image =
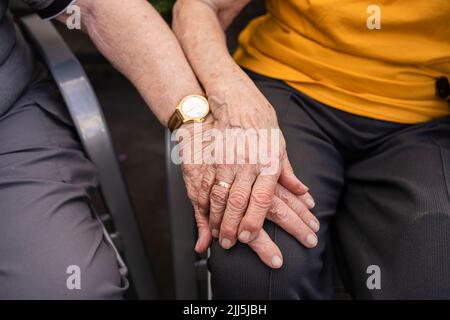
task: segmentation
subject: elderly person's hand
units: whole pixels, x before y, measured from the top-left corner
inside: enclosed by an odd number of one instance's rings
[[[208,117],[202,125],[186,124],[177,133],[180,142],[179,147],[183,160],[182,169],[188,195],[192,202],[195,212],[195,216],[198,228],[199,237],[195,248],[197,252],[203,252],[209,247],[212,235],[217,236],[216,231],[211,232],[210,226],[226,230],[237,230],[240,221],[239,215],[235,215],[234,206],[238,206],[233,201],[222,221],[222,215],[213,215],[214,207],[218,201],[223,204],[223,208],[227,207],[227,194],[235,188],[244,188],[240,183],[247,183],[245,190],[238,189],[237,192],[251,192],[252,182],[241,181],[233,183],[229,190],[228,185],[220,183],[216,184],[216,173],[222,166],[216,164],[218,146],[222,146],[225,155],[228,148],[233,148],[235,140],[217,141],[225,137],[225,134],[217,135],[218,128],[212,117]],[[319,228],[319,221],[310,213],[304,199],[309,200],[310,196],[306,193],[301,196],[295,195],[280,184],[275,183],[274,194],[270,196],[270,202],[267,210],[262,218],[262,222],[267,218],[280,226],[307,247],[314,247],[317,243],[317,238],[315,234]],[[282,255],[279,249],[264,230],[258,229],[252,238],[245,242],[255,251],[264,263],[273,268],[279,268],[282,264]],[[246,174],[252,170],[253,165],[230,165],[242,169],[243,175],[238,176],[242,179],[249,180]],[[247,203],[239,204],[239,208],[246,209]],[[209,206],[211,196],[211,209]],[[216,138],[214,142],[212,136]]]
[[[198,198],[198,206],[200,211],[210,212],[210,224],[213,236],[219,237],[222,247],[227,249],[233,246],[238,238],[242,242],[247,243],[255,239],[262,228],[265,218],[269,217],[276,193],[283,193],[283,197],[295,198],[300,201],[289,200],[300,217],[302,230],[299,241],[307,247],[315,247],[317,240],[315,233],[319,229],[318,221],[309,210],[314,207],[314,202],[306,186],[297,179],[288,160],[284,138],[278,126],[277,119],[274,109],[249,78],[239,68],[231,71],[225,78],[233,80],[226,85],[221,84],[216,86],[210,83],[209,98],[213,115],[216,120],[215,126],[224,132],[225,137],[235,136],[234,140],[226,139],[224,143],[224,153],[228,155],[231,147],[240,157],[234,158],[232,162],[224,156],[223,164],[216,164],[215,170],[210,169],[205,171]],[[225,131],[239,133],[226,135]],[[257,154],[256,162],[250,157]],[[244,134],[250,132],[254,134]]]

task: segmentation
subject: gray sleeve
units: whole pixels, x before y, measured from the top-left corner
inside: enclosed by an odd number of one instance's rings
[[[57,2],[59,0],[21,0],[24,2],[32,8],[32,9],[37,10],[41,10],[46,8],[50,6],[53,2]]]
[[[57,16],[63,12],[68,6],[72,4],[76,0],[21,0],[27,4],[33,9],[34,9],[39,16],[44,19],[50,19]]]

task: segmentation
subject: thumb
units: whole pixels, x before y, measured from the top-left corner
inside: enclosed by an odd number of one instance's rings
[[[279,183],[287,189],[293,193],[297,195],[302,195],[308,192],[308,187],[301,182],[296,176],[286,154],[285,155],[282,160],[281,165],[281,170],[279,179]]]
[[[255,239],[248,243],[252,250],[257,254],[261,261],[271,268],[276,269],[281,267],[283,263],[283,257],[281,252],[279,248],[272,240],[263,228],[259,233]]]

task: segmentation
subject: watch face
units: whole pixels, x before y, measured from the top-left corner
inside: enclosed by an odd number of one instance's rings
[[[183,101],[181,105],[181,110],[183,114],[184,115],[189,118],[194,119],[200,119],[204,117],[208,114],[209,110],[209,106],[207,100],[204,98],[200,96],[190,96]]]

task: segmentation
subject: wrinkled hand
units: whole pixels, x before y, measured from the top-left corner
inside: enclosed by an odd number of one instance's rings
[[[318,231],[320,226],[318,220],[309,211],[302,198],[293,194],[278,183],[267,218],[277,224],[286,231],[307,247],[314,247],[317,243],[317,236],[313,233]],[[196,252],[201,253],[207,250],[211,243],[212,235],[209,225],[209,219],[208,212],[199,210],[198,201],[198,188],[201,187],[201,182],[206,171],[213,170],[213,166],[197,165],[183,165],[183,173],[189,197],[193,203],[198,231],[198,239],[195,248]],[[247,243],[265,264],[272,268],[278,268],[282,266],[283,261],[283,257],[281,252],[277,245],[272,241],[263,228],[255,238]]]
[[[318,220],[309,210],[301,196],[296,196],[279,184],[277,184],[273,198],[269,209],[266,218],[275,223],[295,238],[307,248],[312,248],[316,246],[318,241],[315,232],[319,231],[320,225]],[[268,235],[263,228],[257,234],[255,238],[245,242],[253,249],[264,263],[270,267],[275,268],[281,267],[283,259],[281,251]],[[229,215],[224,215],[223,220],[212,222],[213,217],[209,216],[210,224],[218,223],[222,232],[226,232],[233,233],[237,222],[233,219],[229,219]],[[197,244],[196,250],[199,252],[205,251],[209,245],[209,241],[202,241]],[[223,201],[227,201],[224,197]],[[228,199],[228,207],[230,199]],[[202,215],[200,210],[200,217]],[[211,234],[217,237],[217,235]]]
[[[248,244],[269,267],[276,268],[282,266],[282,254],[277,246],[262,228],[265,218],[271,220],[292,235],[305,246],[311,248],[317,244],[317,237],[315,233],[319,228],[319,222],[309,210],[314,206],[314,201],[308,192],[308,188],[297,179],[287,158],[284,140],[281,131],[277,141],[279,148],[268,149],[267,156],[276,165],[259,162],[252,164],[246,164],[251,150],[258,152],[256,146],[248,136],[244,136],[245,148],[243,164],[206,164],[203,155],[208,148],[217,153],[207,130],[218,129],[225,135],[224,131],[229,128],[257,128],[278,129],[275,111],[255,87],[259,103],[265,103],[266,109],[263,113],[251,109],[241,113],[244,125],[237,127],[236,116],[231,116],[226,103],[213,96],[210,100],[213,109],[218,119],[213,119],[210,115],[202,126],[202,130],[198,133],[202,148],[190,148],[191,158],[190,163],[183,163],[182,168],[187,191],[194,207],[199,236],[195,249],[198,253],[205,251],[210,245],[212,236],[219,237],[222,247],[227,249],[235,244],[238,233],[240,241]],[[182,127],[190,133],[190,141],[195,140],[194,125],[190,124]],[[266,136],[257,134],[257,141],[266,140],[268,146],[274,141]],[[231,184],[230,189],[217,185],[215,181],[222,181]],[[201,159],[198,163],[191,163],[196,155]],[[223,144],[225,149],[231,145],[226,140]],[[183,144],[183,140],[180,144],[181,150]]]
[[[226,161],[204,170],[197,205],[200,212],[211,212],[209,221],[213,236],[218,237],[223,248],[227,249],[233,246],[239,237],[240,242],[250,243],[258,237],[265,220],[273,206],[273,199],[279,184],[292,194],[301,198],[302,208],[297,203],[298,219],[302,221],[303,231],[300,237],[302,244],[312,247],[318,222],[308,209],[314,208],[314,201],[305,185],[297,179],[289,162],[284,139],[279,127],[274,109],[249,78],[240,69],[227,75],[227,85],[219,84],[214,92],[214,85],[210,85],[209,99],[216,127],[220,129],[226,137],[235,137],[233,141],[226,140],[224,144],[225,153],[231,149],[237,151],[233,162]],[[214,182],[218,181],[231,185],[229,189]],[[251,155],[257,154],[256,161],[252,161]],[[241,162],[237,161],[237,155],[241,156]],[[233,132],[229,136],[226,132]]]

